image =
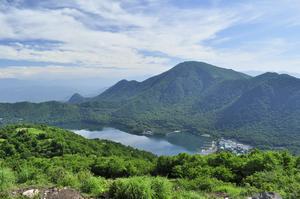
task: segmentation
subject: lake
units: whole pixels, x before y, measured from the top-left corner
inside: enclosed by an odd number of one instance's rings
[[[104,128],[98,131],[96,130],[72,130],[72,131],[89,139],[94,139],[96,138],[109,140],[121,143],[124,145],[130,146],[138,149],[148,151],[153,153],[157,155],[175,155],[181,153],[189,153],[191,154],[200,153],[202,149],[208,149],[211,145],[212,139],[208,137],[198,136],[188,133],[177,132],[169,133],[164,137],[147,136],[141,135],[136,135],[132,134],[113,128]]]

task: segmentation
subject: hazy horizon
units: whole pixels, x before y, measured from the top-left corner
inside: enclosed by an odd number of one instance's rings
[[[68,101],[73,94],[78,93],[85,97],[94,97],[100,94],[108,88],[112,86],[122,79],[93,78],[86,78],[82,77],[82,78],[63,80],[65,79],[54,79],[50,80],[36,79],[29,79],[7,78],[0,78],[0,93],[3,93],[0,97],[0,102],[6,102],[11,103],[28,101],[26,102],[42,102],[55,100],[56,101]],[[254,77],[270,71],[257,71],[251,70],[249,71],[238,71]],[[125,79],[129,80],[135,80],[141,82],[151,77],[150,75],[148,76],[138,76]],[[286,71],[280,71],[279,74],[287,74],[295,77],[300,79],[300,74],[294,73],[290,73]]]
[[[45,88],[50,86],[54,89],[58,84],[57,96],[57,100],[66,98],[73,92],[78,92],[87,96],[97,93],[97,89],[107,88],[122,79],[135,80],[140,81],[163,72],[184,61],[201,61],[221,67],[232,69],[252,75],[257,75],[266,72],[286,73],[300,78],[300,43],[298,38],[300,34],[300,5],[296,0],[266,1],[242,1],[206,0],[202,1],[190,0],[182,1],[168,0],[164,1],[152,0],[114,1],[108,0],[66,0],[62,1],[48,0],[39,1],[31,0],[2,0],[0,4],[0,80],[10,78],[32,82],[37,82],[31,90],[36,90],[35,95],[42,92]],[[22,102],[22,92],[27,93],[25,90],[15,87],[16,93]],[[9,94],[6,88],[3,93]]]

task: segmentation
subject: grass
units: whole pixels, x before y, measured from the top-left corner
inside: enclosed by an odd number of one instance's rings
[[[214,190],[214,192],[226,193],[227,194],[231,197],[234,198],[241,198],[241,196],[243,193],[243,189],[229,185],[221,185],[217,186]]]
[[[177,199],[209,199],[209,198],[211,199],[211,197],[203,194],[204,193],[199,193],[195,191],[188,191],[182,190],[184,191],[177,191],[173,193],[174,197],[172,198]]]
[[[30,134],[35,135],[39,135],[44,133],[45,132],[41,130],[36,128],[17,128],[16,130],[17,132],[21,131],[25,131]]]
[[[35,135],[39,135],[44,133],[45,132],[41,130],[36,128],[28,128],[27,131],[28,129],[28,133]]]

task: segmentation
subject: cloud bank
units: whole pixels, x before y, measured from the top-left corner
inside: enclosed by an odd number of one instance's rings
[[[134,76],[156,74],[161,72],[184,60],[198,60],[242,71],[251,70],[300,72],[300,42],[298,38],[300,34],[300,6],[298,0],[266,1],[244,1],[239,3],[235,1],[196,1],[188,0],[180,4],[176,1],[136,0],[117,1],[113,0],[66,0],[62,1],[50,0],[37,1],[33,0],[5,0],[0,2],[0,78],[14,77],[25,78],[77,78],[82,76],[89,77],[100,77],[129,78]],[[4,65],[9,61],[9,66]]]

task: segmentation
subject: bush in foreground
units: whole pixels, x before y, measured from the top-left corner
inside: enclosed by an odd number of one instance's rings
[[[4,168],[0,168],[0,192],[3,192],[7,190],[13,186],[15,182],[15,177],[13,172],[8,168],[2,167]]]
[[[116,180],[111,186],[109,192],[109,194],[111,198],[120,199],[120,198],[125,199],[167,199],[171,198],[171,194],[172,186],[170,182],[166,179],[162,178],[140,177],[132,177],[134,178],[120,179]]]

